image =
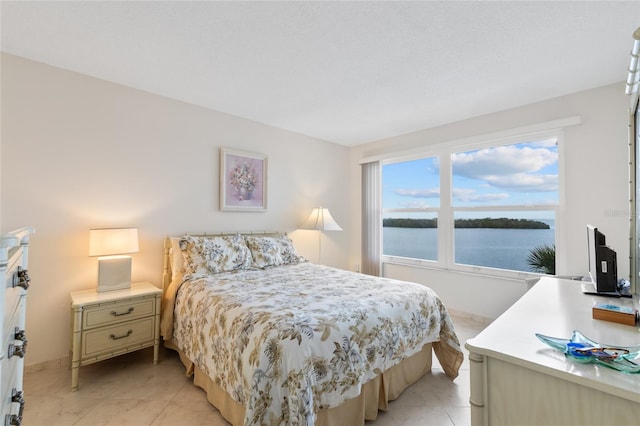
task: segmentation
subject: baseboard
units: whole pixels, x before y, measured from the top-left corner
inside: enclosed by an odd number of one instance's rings
[[[477,315],[462,311],[454,310],[456,309],[447,308],[448,312],[453,316],[461,318],[469,319],[480,323],[486,326],[492,323],[495,319],[485,317]]]
[[[46,370],[55,369],[69,366],[69,356],[63,357],[59,359],[47,361],[31,365],[25,366],[25,374],[38,372]]]

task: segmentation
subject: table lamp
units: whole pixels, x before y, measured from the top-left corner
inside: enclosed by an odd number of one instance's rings
[[[126,255],[127,254],[138,252],[138,233],[137,228],[111,228],[107,229],[91,229],[89,237],[89,257],[98,257],[98,286],[97,291],[102,292],[130,288],[131,284],[131,268],[132,262],[131,257]]]

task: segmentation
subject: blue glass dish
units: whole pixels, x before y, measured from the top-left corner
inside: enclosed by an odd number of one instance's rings
[[[584,363],[593,363],[606,366],[622,372],[631,374],[640,373],[640,346],[624,347],[619,346],[602,344],[594,341],[586,337],[580,331],[574,330],[570,339],[559,338],[547,336],[537,333],[535,334],[538,339],[549,346],[564,353],[566,357],[574,361]]]

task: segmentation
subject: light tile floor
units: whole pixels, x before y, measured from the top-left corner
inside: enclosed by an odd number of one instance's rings
[[[191,380],[185,376],[184,369],[175,352],[161,348],[161,358],[158,366],[152,363],[152,348],[80,368],[80,389],[76,392],[70,392],[70,371],[67,367],[55,368],[25,374],[24,383],[26,403],[23,422],[24,426],[81,425],[131,425],[135,426],[160,425],[194,426],[199,425],[228,425],[217,410],[207,402],[204,392],[192,384]],[[469,387],[469,371],[468,354],[465,349],[465,359],[458,378],[452,382],[446,378],[435,357],[432,372],[425,378],[407,389],[398,400],[391,402],[389,412],[381,412],[376,422],[367,422],[367,426],[408,425],[462,426],[470,424]],[[453,321],[462,344],[479,333],[486,324],[453,315]]]

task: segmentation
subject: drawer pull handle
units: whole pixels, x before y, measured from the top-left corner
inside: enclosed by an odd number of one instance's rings
[[[23,267],[18,267],[17,272],[14,276],[12,285],[15,289],[15,287],[21,287],[25,290],[27,290],[30,284],[30,278],[28,274],[28,270],[21,268]]]
[[[24,330],[21,330],[17,327],[15,327],[14,336],[14,340],[22,341],[24,343],[20,346],[18,346],[13,344],[9,344],[8,349],[8,358],[15,356],[22,358],[26,355],[27,343],[26,335]]]
[[[15,327],[14,338],[14,340],[17,340],[25,342],[27,341],[26,336],[25,330],[20,330],[19,327]]]
[[[110,339],[115,340],[116,340],[128,337],[133,333],[133,329],[129,329],[125,335],[119,336],[115,336],[114,334],[110,334],[109,337]]]
[[[11,402],[14,403],[18,403],[19,405],[19,409],[18,416],[21,420],[22,419],[25,402],[23,391],[18,391],[14,388],[12,389],[12,393]]]
[[[125,312],[119,313],[115,311],[111,311],[110,314],[115,317],[131,314],[134,310],[134,307],[129,307],[127,311]]]
[[[10,358],[14,356],[18,356],[19,358],[23,358],[26,354],[26,347],[27,343],[25,339],[23,345],[19,346],[17,346],[13,344],[9,344],[8,351],[8,358]]]
[[[12,415],[6,414],[5,417],[5,426],[20,426],[21,424],[21,420],[22,420],[19,416],[14,414]]]

